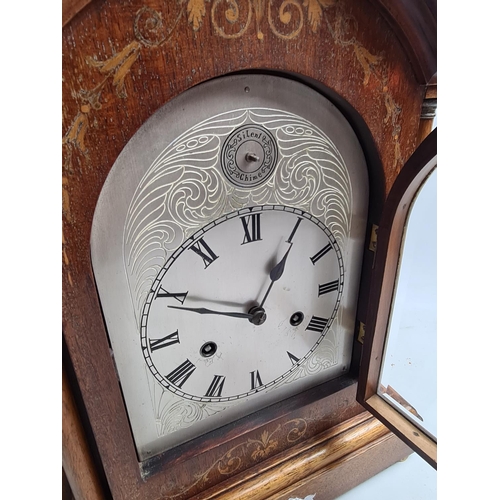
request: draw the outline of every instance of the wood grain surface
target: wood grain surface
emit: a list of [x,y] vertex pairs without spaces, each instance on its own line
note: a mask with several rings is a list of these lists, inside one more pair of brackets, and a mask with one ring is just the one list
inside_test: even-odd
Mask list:
[[388,429],[369,414],[365,412],[297,446],[288,452],[262,463],[249,471],[234,478],[198,496],[193,497],[193,500],[228,500],[239,498],[250,500],[265,500],[304,479],[314,475],[327,467],[340,461],[351,453],[389,433]]

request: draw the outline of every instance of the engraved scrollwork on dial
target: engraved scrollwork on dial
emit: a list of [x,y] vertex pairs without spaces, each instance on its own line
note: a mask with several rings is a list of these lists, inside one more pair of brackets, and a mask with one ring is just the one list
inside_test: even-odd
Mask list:
[[146,377],[147,377],[156,424],[156,429],[158,437],[189,427],[195,422],[202,420],[237,404],[237,402],[231,401],[226,402],[222,405],[220,404],[202,403],[195,401],[186,400],[167,391],[161,386],[157,382],[149,370],[145,368]]
[[[242,207],[269,204],[291,205],[306,210],[326,224],[338,242],[339,251],[344,252],[344,242],[350,230],[350,220],[351,188],[349,176],[343,158],[331,140],[314,125],[301,117],[284,111],[262,108],[239,109],[214,116],[195,125],[169,144],[150,165],[140,182],[128,210],[123,240],[126,272],[138,326],[141,322],[141,311],[155,280],[165,263],[181,244],[209,222]],[[276,150],[273,155],[274,166],[271,173],[261,184],[251,188],[237,186],[227,178],[221,157],[228,138],[235,137],[239,131],[265,132],[274,142]],[[186,399],[179,395],[168,393],[149,372],[148,376],[158,435],[162,436],[190,426],[237,403],[230,401],[209,403]],[[338,357],[335,335],[330,332],[312,355],[303,360],[297,370],[293,370],[275,384],[275,388],[335,365]]]
[[[307,211],[325,223],[336,239],[342,252],[350,227],[351,185],[345,162],[333,142],[310,122],[294,114],[265,108],[250,108],[226,112],[203,121],[185,132],[164,149],[148,169],[140,183],[128,210],[124,234],[124,249],[126,273],[138,323],[141,309],[155,278],[170,254],[187,238],[211,220],[245,206],[272,204],[292,205]],[[238,187],[227,180],[220,163],[222,145],[235,131],[244,125],[269,131],[277,145],[277,160],[275,169],[265,182],[252,189]]]

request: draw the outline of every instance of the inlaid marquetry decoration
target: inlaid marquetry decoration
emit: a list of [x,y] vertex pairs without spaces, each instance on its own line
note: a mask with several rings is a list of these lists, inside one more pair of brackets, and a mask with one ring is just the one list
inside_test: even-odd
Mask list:
[[210,484],[215,476],[219,476],[219,480],[231,476],[247,467],[249,463],[258,463],[272,455],[277,449],[281,448],[285,445],[292,445],[296,443],[307,433],[309,418],[298,418],[287,421],[275,427],[271,432],[265,430],[256,438],[250,438],[238,444],[227,451],[221,456],[205,470],[200,474],[195,477],[193,482],[177,493],[168,496],[169,500],[175,499],[179,497],[185,497],[189,494],[193,494],[203,485]]
[[[343,49],[343,57],[354,57],[362,70],[364,86],[375,86],[385,108],[384,124],[390,126],[394,150],[394,169],[402,165],[402,157],[400,147],[400,121],[401,107],[392,96],[388,85],[389,71],[383,55],[370,52],[359,40],[357,19],[347,13],[344,2],[339,0],[229,0],[181,0],[177,6],[177,13],[167,16],[163,12],[144,6],[138,10],[134,18],[130,20],[129,36],[135,38],[115,54],[101,60],[89,53],[85,60],[88,72],[97,77],[98,83],[93,88],[72,90],[72,95],[79,105],[78,110],[62,139],[65,171],[73,172],[73,155],[78,151],[89,162],[86,137],[89,128],[97,126],[103,97],[127,99],[125,80],[135,71],[141,71],[141,53],[168,44],[181,24],[186,22],[195,37],[205,22],[209,23],[212,34],[228,41],[246,36],[256,36],[261,43],[266,43],[262,28],[266,23],[272,36],[285,41],[294,40],[308,33],[319,37],[319,29],[324,25],[334,44]],[[256,30],[248,30],[254,24]]]

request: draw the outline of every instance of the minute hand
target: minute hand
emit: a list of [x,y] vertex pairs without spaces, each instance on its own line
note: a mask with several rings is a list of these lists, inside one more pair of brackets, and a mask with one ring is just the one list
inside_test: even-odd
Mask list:
[[170,308],[194,312],[200,314],[206,314],[219,315],[237,318],[250,319],[254,318],[252,314],[232,312],[224,312],[212,310],[205,308],[193,308],[187,307],[171,306],[167,306]]
[[262,308],[265,302],[274,283],[276,281],[280,279],[284,271],[287,258],[293,244],[290,242],[290,246],[284,256],[278,264],[271,269],[270,275],[271,283],[259,307]]

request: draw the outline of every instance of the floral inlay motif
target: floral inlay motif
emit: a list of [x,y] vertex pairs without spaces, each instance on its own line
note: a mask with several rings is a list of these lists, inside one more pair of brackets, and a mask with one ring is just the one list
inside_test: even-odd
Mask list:
[[[127,98],[125,81],[144,50],[167,44],[183,18],[191,26],[194,33],[198,32],[208,20],[215,35],[225,39],[239,38],[245,35],[255,18],[256,36],[261,41],[265,38],[261,28],[266,21],[272,35],[283,40],[295,39],[308,27],[313,34],[317,34],[321,26],[325,25],[335,44],[344,48],[351,48],[354,56],[363,70],[363,85],[367,86],[373,78],[382,96],[386,112],[384,123],[390,125],[394,148],[394,168],[402,163],[399,139],[401,129],[400,120],[401,108],[391,95],[388,85],[388,70],[382,55],[374,54],[364,47],[357,37],[358,25],[354,17],[346,13],[342,0],[241,0],[179,0],[176,14],[170,19],[166,19],[161,13],[146,6],[137,11],[133,26],[134,40],[109,59],[98,60],[94,57],[85,58],[90,69],[98,71],[103,78],[94,88],[73,91],[73,96],[79,103],[79,109],[62,140],[65,170],[72,172],[72,156],[77,151],[87,157],[86,135],[97,119],[94,113],[101,109],[101,98],[109,80],[117,97],[123,99]],[[330,8],[332,15],[325,15]]]
[[167,497],[171,499],[182,497],[188,494],[193,494],[196,487],[207,484],[212,477],[217,475],[228,476],[238,472],[244,463],[243,458],[250,456],[251,460],[257,463],[271,455],[273,451],[277,450],[281,441],[285,444],[293,444],[302,438],[306,433],[308,426],[308,419],[300,418],[296,418],[279,425],[271,432],[264,430],[259,438],[249,439],[233,447],[225,453],[210,466],[207,470],[195,477],[195,481],[190,485],[178,493]]

